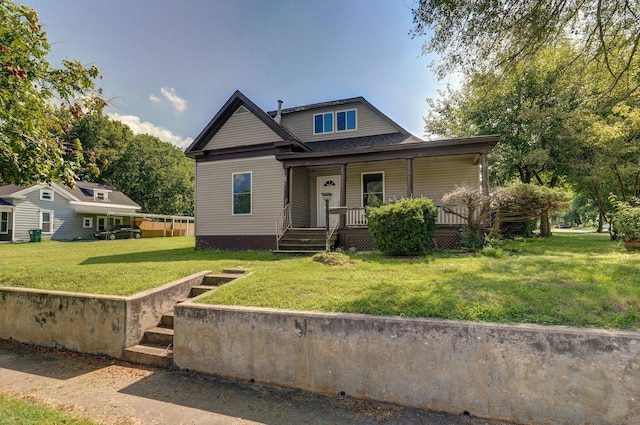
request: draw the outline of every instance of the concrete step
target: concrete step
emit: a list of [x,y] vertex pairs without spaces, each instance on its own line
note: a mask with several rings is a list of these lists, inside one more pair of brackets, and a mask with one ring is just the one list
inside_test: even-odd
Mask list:
[[190,293],[190,297],[196,297],[210,291],[215,287],[211,286],[193,286],[191,289]]
[[174,331],[172,328],[157,327],[150,329],[146,330],[142,340],[142,343],[156,344],[162,346],[170,346],[173,342]]
[[147,344],[142,344],[126,348],[125,350],[124,359],[130,362],[139,364],[164,368],[168,369],[172,367],[173,363],[173,353],[172,346],[166,346]]
[[225,273],[221,274],[209,274],[204,276],[202,281],[201,286],[219,286],[227,283],[236,279],[241,276],[239,273]]
[[173,329],[174,318],[174,314],[175,313],[171,312],[162,315],[159,325],[159,327]]
[[233,267],[229,268],[223,268],[222,273],[224,274],[228,274],[241,275],[245,274],[249,271],[248,270],[241,267]]

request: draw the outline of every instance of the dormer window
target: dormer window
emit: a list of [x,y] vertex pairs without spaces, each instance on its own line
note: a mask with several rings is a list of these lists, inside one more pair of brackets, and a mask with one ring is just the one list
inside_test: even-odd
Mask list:
[[345,131],[353,131],[357,129],[357,120],[356,109],[350,109],[352,110],[340,111],[336,112],[336,129],[338,132]]
[[104,191],[94,191],[94,199],[96,200],[103,201],[108,199],[108,192]]
[[54,191],[48,188],[42,188],[44,189],[40,189],[40,200],[49,201],[54,201]]
[[349,131],[353,131],[357,130],[357,109],[351,109],[349,110],[345,110],[334,112],[327,112],[318,114],[314,114],[314,135],[329,133]]
[[329,113],[315,114],[314,117],[314,134],[332,133],[334,131],[333,126],[333,112],[327,112]]

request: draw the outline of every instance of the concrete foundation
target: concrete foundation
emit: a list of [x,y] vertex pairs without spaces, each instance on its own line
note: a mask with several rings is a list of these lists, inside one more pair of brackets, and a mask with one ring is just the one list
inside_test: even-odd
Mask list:
[[640,424],[640,333],[536,326],[512,326],[420,319],[383,318],[360,315],[307,313],[262,309],[202,305],[188,303],[175,306],[174,362],[178,367],[204,373],[330,394],[344,391],[347,395],[456,414],[466,411],[475,416],[528,424]]

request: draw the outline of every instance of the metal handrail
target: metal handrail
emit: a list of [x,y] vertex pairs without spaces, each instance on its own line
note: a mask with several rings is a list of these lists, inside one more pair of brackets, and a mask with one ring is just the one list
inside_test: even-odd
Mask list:
[[275,220],[276,228],[276,247],[279,251],[279,242],[286,232],[292,225],[291,216],[291,209],[290,204],[287,204],[276,218]]

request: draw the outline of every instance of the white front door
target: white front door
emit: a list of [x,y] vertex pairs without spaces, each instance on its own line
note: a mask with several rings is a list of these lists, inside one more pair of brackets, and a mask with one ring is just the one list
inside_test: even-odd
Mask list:
[[[326,219],[325,202],[321,193],[331,193],[331,198],[328,205],[331,207],[339,206],[340,200],[340,176],[325,176],[317,178],[317,227],[326,227]],[[330,214],[330,224],[332,227],[337,225],[339,221],[339,215],[335,214]]]

